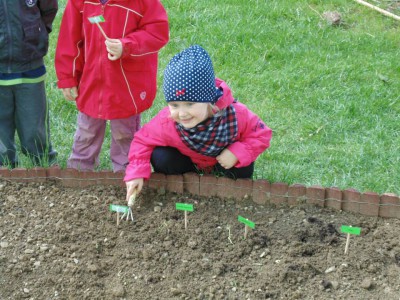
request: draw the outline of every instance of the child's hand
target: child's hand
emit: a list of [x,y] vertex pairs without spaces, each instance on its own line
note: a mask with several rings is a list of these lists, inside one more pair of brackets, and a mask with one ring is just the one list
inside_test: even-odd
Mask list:
[[138,195],[141,191],[143,186],[143,182],[144,182],[143,178],[138,178],[130,181],[126,182],[127,191],[126,200],[128,203],[130,197],[134,192],[136,189],[136,195]]
[[66,99],[70,101],[75,101],[78,95],[77,87],[73,87],[71,88],[67,88],[61,89],[63,94],[65,98]]
[[108,58],[113,61],[118,59],[121,57],[123,49],[122,42],[118,39],[106,39],[105,43],[107,51],[108,51]]
[[224,149],[219,156],[216,157],[216,158],[218,162],[223,168],[228,169],[232,168],[238,161],[237,157],[229,150],[228,149]]

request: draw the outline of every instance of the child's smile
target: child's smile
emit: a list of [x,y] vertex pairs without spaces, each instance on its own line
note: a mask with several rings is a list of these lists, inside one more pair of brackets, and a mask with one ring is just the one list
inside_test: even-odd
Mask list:
[[205,120],[209,117],[209,103],[202,103],[183,101],[170,101],[168,105],[172,117],[174,121],[180,124],[184,127],[189,129],[194,127]]

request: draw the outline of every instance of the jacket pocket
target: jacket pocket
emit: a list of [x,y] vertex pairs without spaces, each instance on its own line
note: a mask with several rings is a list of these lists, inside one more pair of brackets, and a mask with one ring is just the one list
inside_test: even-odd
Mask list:
[[144,57],[135,57],[127,58],[123,59],[122,64],[123,69],[127,71],[134,71],[132,72],[139,71],[147,71],[148,65],[147,63],[148,61],[147,57],[143,56]]
[[25,24],[23,28],[24,36],[24,44],[23,53],[24,57],[31,59],[35,59],[43,57],[47,53],[48,45],[48,34],[43,23],[42,23],[40,19],[37,21]]

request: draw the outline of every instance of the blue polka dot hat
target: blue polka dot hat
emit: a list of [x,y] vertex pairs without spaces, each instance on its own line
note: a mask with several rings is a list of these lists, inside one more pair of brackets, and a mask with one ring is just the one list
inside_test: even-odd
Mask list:
[[211,59],[207,52],[199,45],[194,45],[177,54],[171,59],[164,72],[163,91],[167,102],[172,101],[206,102],[215,103],[222,94],[222,91],[215,86],[215,77]]

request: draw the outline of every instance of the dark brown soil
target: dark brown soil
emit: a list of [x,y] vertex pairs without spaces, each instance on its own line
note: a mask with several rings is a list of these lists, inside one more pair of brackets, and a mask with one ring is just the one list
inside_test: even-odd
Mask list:
[[[400,299],[400,220],[373,218],[311,206],[277,207],[256,205],[248,199],[238,203],[228,200],[200,198],[196,196],[167,194],[163,191],[146,190],[139,198],[134,208],[135,223],[124,220],[116,227],[116,214],[109,211],[109,204],[124,204],[125,192],[124,188],[99,186],[80,190],[64,188],[55,184],[26,184],[0,181],[0,299],[215,299]],[[361,236],[351,235],[348,255],[344,255],[346,236],[340,232],[341,224],[361,227]],[[175,202],[194,203],[195,211],[188,214],[188,230],[184,230],[184,213],[175,209]],[[237,220],[239,214],[256,223],[256,227],[244,238],[244,225]]]

